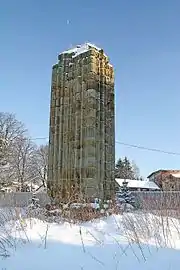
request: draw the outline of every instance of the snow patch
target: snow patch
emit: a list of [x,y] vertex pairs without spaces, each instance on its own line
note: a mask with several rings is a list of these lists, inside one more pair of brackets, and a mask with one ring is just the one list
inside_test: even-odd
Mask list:
[[[35,219],[28,219],[24,220],[26,231],[24,235],[21,233],[19,237],[30,240],[24,245],[18,245],[9,258],[3,259],[0,258],[0,265],[2,269],[11,270],[47,270],[51,269],[96,270],[102,269],[107,270],[111,269],[142,270],[147,269],[151,270],[168,269],[179,270],[179,266],[180,260],[179,255],[180,243],[177,231],[175,233],[175,227],[180,226],[174,218],[170,223],[171,232],[170,236],[174,242],[173,248],[169,245],[159,248],[156,246],[152,232],[147,232],[150,234],[148,239],[142,244],[129,243],[127,239],[127,233],[122,226],[124,217],[131,220],[134,220],[136,225],[140,225],[137,221],[139,216],[140,222],[148,220],[148,223],[153,227],[156,223],[158,228],[160,228],[157,221],[161,222],[161,218],[152,215],[138,214],[129,214],[121,216],[113,216],[80,225],[72,225],[65,223],[61,225],[55,224],[51,224]],[[6,228],[17,223],[7,224]],[[17,239],[17,231],[14,230],[14,235]],[[143,227],[141,231],[147,228]],[[158,234],[163,234],[162,231]]]
[[119,186],[122,187],[124,181],[128,182],[128,187],[131,188],[136,188],[147,189],[156,190],[160,190],[160,189],[154,182],[150,181],[146,180],[148,181],[135,180],[127,179],[123,179],[117,178],[115,179]]

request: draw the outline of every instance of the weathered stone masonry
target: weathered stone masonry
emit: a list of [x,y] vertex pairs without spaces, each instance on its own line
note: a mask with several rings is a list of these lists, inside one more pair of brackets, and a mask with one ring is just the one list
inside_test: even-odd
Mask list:
[[51,101],[50,112],[49,154],[48,179],[48,186],[51,194],[55,196],[59,194],[62,199],[84,196],[88,197],[97,196],[102,198],[112,196],[114,192],[114,174],[115,152],[114,127],[114,73],[113,68],[109,63],[107,56],[101,50],[90,44],[86,44],[60,54],[58,58],[58,63],[53,66],[52,75]]

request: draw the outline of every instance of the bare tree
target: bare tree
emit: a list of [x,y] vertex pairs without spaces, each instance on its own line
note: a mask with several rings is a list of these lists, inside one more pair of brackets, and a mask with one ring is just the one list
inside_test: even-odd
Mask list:
[[14,151],[13,149],[16,140],[26,133],[26,130],[24,126],[21,122],[17,120],[14,114],[8,113],[0,112],[0,182],[9,182],[11,178],[13,173],[10,169],[10,161],[12,157],[11,156]]
[[34,170],[37,177],[37,179],[39,179],[43,186],[46,187],[47,177],[48,159],[48,145],[40,145],[35,152],[34,165]]
[[140,170],[136,163],[134,162],[136,161],[132,161],[131,164],[134,174],[134,179],[137,179],[137,181],[140,177]]
[[13,153],[12,153],[9,161],[10,163],[10,169],[13,173],[13,177],[19,184],[20,182],[20,191],[25,191],[25,183],[27,182],[31,182],[34,177],[35,173],[34,171],[33,162],[35,155],[35,151],[36,147],[29,138],[24,137],[22,136],[23,137],[19,137],[14,141],[13,148]]
[[3,138],[0,137],[0,166],[2,166],[6,164],[5,155],[5,150],[6,144]]
[[12,141],[20,136],[24,135],[27,130],[25,128],[24,124],[17,120],[14,114],[8,113],[0,112],[0,138],[5,140],[7,142],[12,142]]
[[12,146],[14,145],[14,141],[19,137],[21,137],[25,134],[27,130],[25,129],[24,124],[19,121],[16,119],[14,114],[0,112],[0,131],[1,149],[1,157],[3,157],[3,159],[8,159],[8,156],[11,154],[12,150]]

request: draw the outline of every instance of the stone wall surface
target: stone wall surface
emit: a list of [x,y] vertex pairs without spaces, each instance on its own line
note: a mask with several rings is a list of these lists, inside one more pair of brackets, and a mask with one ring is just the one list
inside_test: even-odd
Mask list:
[[48,179],[48,186],[52,195],[60,191],[62,198],[67,197],[72,198],[75,190],[79,195],[99,197],[107,197],[112,195],[114,191],[115,140],[114,135],[114,73],[113,68],[109,63],[107,56],[102,52],[93,48],[75,57],[71,53],[60,54],[58,64],[53,66],[52,79],[50,119],[50,133]]

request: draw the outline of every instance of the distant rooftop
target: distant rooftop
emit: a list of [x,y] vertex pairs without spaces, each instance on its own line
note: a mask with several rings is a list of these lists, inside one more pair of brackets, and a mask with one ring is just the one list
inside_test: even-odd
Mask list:
[[89,43],[84,43],[86,44],[78,45],[68,50],[62,52],[61,54],[74,54],[73,57],[73,58],[79,55],[88,51],[92,48],[94,48],[99,51],[102,50],[102,49],[93,44]]
[[154,175],[159,173],[163,173],[176,174],[180,174],[180,170],[170,170],[160,169],[158,170],[153,172],[149,175],[146,177],[149,178]]
[[121,179],[117,178],[115,179],[118,184],[121,187],[122,186],[124,181],[127,181],[128,183],[128,187],[131,188],[136,188],[145,189],[158,190],[160,189],[154,182],[146,180],[146,181],[137,180],[125,179]]

